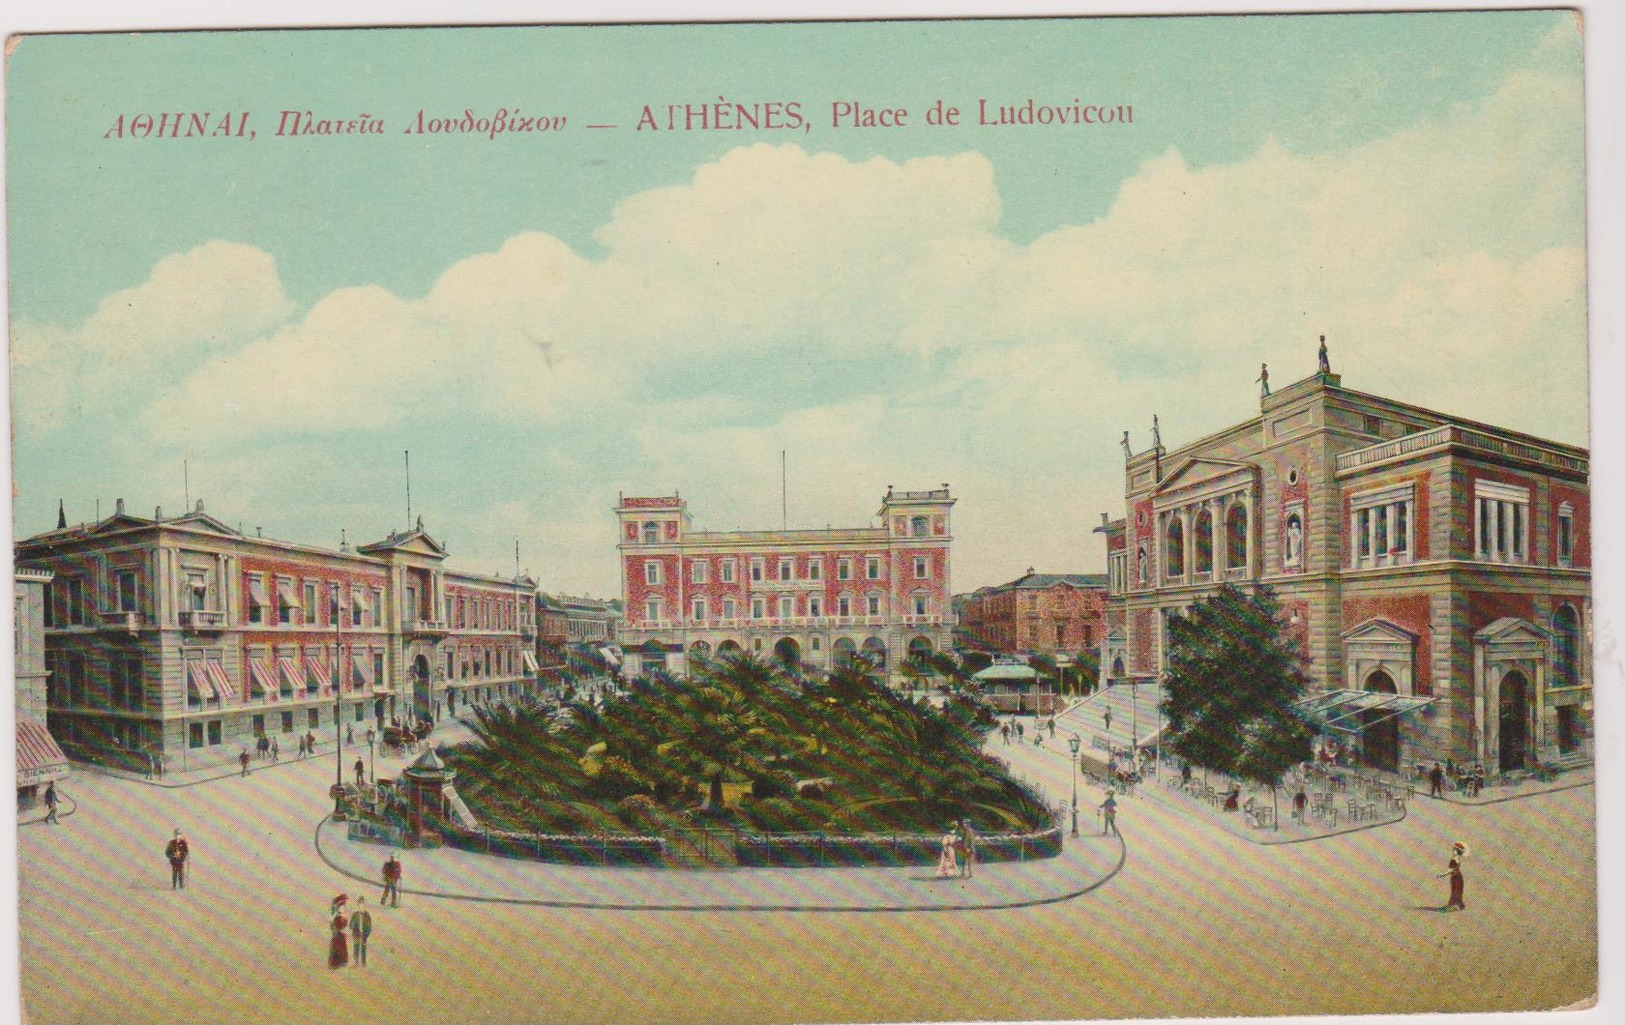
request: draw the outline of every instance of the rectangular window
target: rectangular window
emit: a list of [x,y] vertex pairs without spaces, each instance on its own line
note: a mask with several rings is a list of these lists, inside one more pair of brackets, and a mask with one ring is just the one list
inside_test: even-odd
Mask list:
[[929,577],[929,561],[927,557],[921,556],[914,557],[914,575],[916,579],[925,579]]
[[313,581],[307,581],[303,583],[302,594],[303,618],[306,625],[316,625],[318,621],[318,584]]
[[789,581],[793,579],[793,560],[789,559],[781,559],[778,564],[778,579],[781,581]]
[[731,620],[735,618],[736,614],[736,605],[734,599],[728,598],[722,600],[722,618],[726,620]]
[[138,611],[137,600],[137,578],[134,570],[120,570],[117,575],[117,611],[121,612],[130,613]]
[[808,615],[812,617],[821,617],[823,613],[822,599],[817,596],[809,596],[808,601]]
[[1373,510],[1374,518],[1374,552],[1378,555],[1386,555],[1389,549],[1388,528],[1388,506],[1378,506]]
[[759,560],[753,560],[750,565],[750,579],[754,582],[759,582],[763,580],[764,564]]
[[370,623],[375,629],[383,624],[382,606],[382,592],[378,588],[371,591],[369,612],[370,616]]
[[646,602],[646,617],[649,622],[660,622],[663,618],[662,602],[658,599],[652,599]]
[[1408,551],[1408,515],[1409,503],[1402,502],[1394,506],[1393,540],[1391,547],[1394,552],[1401,553]]
[[708,582],[708,564],[703,561],[696,561],[692,563],[691,574],[691,581],[696,584],[704,584]]
[[1572,507],[1566,502],[1559,507],[1557,519],[1557,550],[1559,566],[1571,568],[1573,561],[1574,537],[1574,520]]
[[265,588],[265,578],[259,574],[250,574],[245,577],[245,602],[247,609],[247,621],[251,624],[263,624],[267,622],[268,597]]
[[252,731],[254,735],[259,736],[265,733],[266,722],[264,714],[257,714],[252,717]]
[[353,717],[355,722],[362,722],[364,713],[363,711],[364,707],[364,703],[357,703],[354,707],[354,713]]
[[837,567],[837,579],[843,581],[851,579],[851,559],[839,559]]
[[198,749],[204,747],[204,731],[203,724],[195,722],[188,725],[188,747],[192,749]]
[[66,587],[66,618],[69,625],[79,626],[87,624],[87,611],[85,601],[84,584],[83,580],[77,577],[70,577],[65,579]]
[[881,601],[878,595],[870,594],[866,598],[867,615],[872,616],[877,616],[881,614]]
[[188,571],[187,576],[187,594],[183,598],[187,603],[187,608],[192,611],[204,611],[206,607],[207,591],[206,574],[201,571]]
[[865,577],[869,580],[876,580],[880,579],[880,560],[875,557],[868,557],[865,561]]
[[223,740],[223,729],[221,720],[212,720],[207,723],[208,744],[211,746],[219,746]]
[[307,711],[307,727],[313,729],[320,726],[320,709],[316,708],[309,708]]
[[1510,506],[1511,516],[1511,527],[1510,531],[1511,551],[1515,561],[1524,561],[1523,539],[1524,535],[1524,522],[1525,506],[1513,504]]
[[703,598],[694,598],[692,605],[692,619],[697,623],[703,622],[706,618],[707,608],[707,601]]
[[733,583],[735,579],[736,566],[735,561],[731,560],[724,560],[720,565],[720,569],[721,581],[725,583]]
[[362,590],[358,587],[353,587],[351,593],[352,625],[357,628],[363,626],[363,620],[365,601]]
[[752,599],[752,609],[751,613],[753,619],[761,619],[765,617],[765,600],[759,597]]
[[846,596],[840,596],[837,603],[838,616],[843,617],[849,617],[851,614],[850,598]]
[[280,716],[281,724],[281,732],[286,733],[291,733],[294,729],[294,713],[291,711],[283,711]]
[[[915,595],[913,599],[914,615],[919,616],[923,616],[928,615],[929,605],[928,597],[924,595]],[[1063,636],[1063,627],[1057,625],[1056,630],[1056,637],[1057,643],[1061,643]]]
[[1371,556],[1371,544],[1370,525],[1371,509],[1361,509],[1356,515],[1356,531],[1359,557],[1365,558]]
[[1526,562],[1528,553],[1529,505],[1529,489],[1493,481],[1477,480],[1474,485],[1477,528],[1475,532],[1478,542],[1475,553],[1480,559],[1499,562]]
[[1382,431],[1383,421],[1379,417],[1367,415],[1363,418],[1364,433],[1376,435],[1381,435]]
[[822,563],[820,559],[813,558],[808,560],[807,569],[807,579],[817,581],[822,579]]
[[793,617],[794,599],[788,596],[781,596],[778,601],[778,615],[780,619],[789,619]]

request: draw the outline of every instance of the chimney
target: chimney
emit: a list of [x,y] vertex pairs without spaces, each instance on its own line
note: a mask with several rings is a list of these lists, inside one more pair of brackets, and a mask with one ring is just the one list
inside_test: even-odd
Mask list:
[[123,515],[125,512],[125,505],[123,497],[116,498],[115,515]]
[[1104,527],[1109,524],[1109,514],[1105,512],[1100,512],[1101,526]]
[[154,518],[155,521],[162,520],[162,507],[160,506],[155,507]]

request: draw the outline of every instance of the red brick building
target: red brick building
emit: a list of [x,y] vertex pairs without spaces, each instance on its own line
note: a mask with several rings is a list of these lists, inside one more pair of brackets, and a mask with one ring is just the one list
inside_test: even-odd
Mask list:
[[1104,676],[1113,682],[1157,677],[1164,665],[1168,618],[1223,583],[1272,585],[1308,656],[1311,681],[1331,710],[1324,720],[1353,743],[1367,763],[1386,768],[1434,761],[1481,762],[1489,773],[1585,763],[1591,753],[1591,624],[1588,453],[1584,450],[1344,388],[1339,377],[1324,366],[1318,374],[1261,397],[1259,416],[1175,449],[1153,448],[1126,456],[1124,518],[1104,523],[1110,592]]
[[963,647],[990,652],[1058,655],[1094,651],[1104,642],[1106,630],[1107,577],[1099,574],[1039,574],[1030,568],[1026,574],[1007,583],[982,588],[960,597],[957,635]]
[[181,516],[144,518],[125,512],[121,499],[114,514],[96,523],[64,526],[17,543],[17,560],[53,572],[46,598],[47,715],[51,732],[71,752],[144,764],[146,753],[161,754],[170,767],[234,756],[259,735],[316,733],[325,740],[337,725],[461,712],[466,705],[519,694],[535,686],[534,582],[461,573],[444,568],[447,551],[419,527],[358,548],[327,549],[241,534],[198,508]]
[[632,673],[656,670],[684,673],[690,657],[736,649],[824,670],[862,651],[893,676],[907,651],[943,651],[951,644],[950,561],[952,499],[946,484],[941,489],[907,492],[888,490],[879,509],[880,526],[815,530],[709,532],[694,529],[681,497],[622,497],[618,508],[624,615],[620,640]]

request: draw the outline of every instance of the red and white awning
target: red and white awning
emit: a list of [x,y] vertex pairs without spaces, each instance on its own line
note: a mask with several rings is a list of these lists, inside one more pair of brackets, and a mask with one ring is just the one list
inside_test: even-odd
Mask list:
[[306,655],[305,663],[310,674],[314,676],[323,692],[332,695],[333,682],[329,670],[322,660]]
[[279,696],[279,691],[270,669],[261,659],[248,659],[252,689],[257,690],[264,696],[272,700],[277,700]]
[[19,787],[37,785],[53,780],[65,778],[68,774],[68,760],[44,723],[37,719],[19,716],[16,722],[16,757],[17,783]]

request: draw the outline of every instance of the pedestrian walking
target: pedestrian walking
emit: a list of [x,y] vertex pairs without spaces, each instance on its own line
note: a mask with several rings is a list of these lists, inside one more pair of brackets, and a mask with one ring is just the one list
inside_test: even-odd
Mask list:
[[1001,735],[1003,742],[1007,747],[1010,743],[1010,728],[1008,723],[1002,723],[1000,729]]
[[1449,898],[1442,911],[1465,910],[1464,895],[1464,877],[1462,873],[1461,864],[1467,855],[1468,849],[1466,843],[1458,841],[1452,845],[1452,853],[1446,873],[1441,874],[1438,878],[1450,877]]
[[190,853],[189,843],[181,830],[176,829],[165,849],[165,856],[170,864],[172,872],[172,889],[186,888],[185,872]]
[[256,755],[263,760],[269,758],[270,743],[269,739],[265,734],[261,734],[257,737],[256,744]]
[[280,753],[278,741],[276,737],[272,737],[270,741],[270,751],[272,762],[278,762]]
[[1018,741],[1024,739],[1024,724],[1018,720],[1016,723],[1016,732]]
[[44,821],[49,824],[59,824],[58,817],[59,798],[53,781],[49,781],[44,794],[44,802],[47,808],[47,814]]
[[384,885],[383,894],[380,901],[380,906],[399,906],[399,891],[403,870],[396,854],[392,852],[389,858],[383,865],[382,874]]
[[1056,729],[1055,717],[1052,714],[1047,721],[1047,728],[1049,733],[1050,739],[1054,740]]
[[366,905],[365,896],[358,896],[356,908],[350,918],[350,931],[354,958],[353,964],[358,967],[366,966],[368,941],[372,930],[372,919]]
[[313,732],[307,731],[305,736],[307,753],[311,755],[315,754],[316,739]]
[[958,875],[958,867],[956,857],[956,846],[958,839],[954,827],[950,826],[942,838],[938,865],[935,873],[937,878],[950,878]]
[[1435,761],[1428,775],[1430,786],[1430,796],[1436,798],[1443,798],[1444,772],[1439,763]]
[[376,737],[376,733],[373,728],[369,727],[365,734],[366,740],[370,748],[374,744]]
[[297,738],[297,759],[302,759],[306,756],[305,740],[304,736],[302,735]]
[[1103,817],[1103,834],[1120,835],[1115,824],[1116,804],[1115,797],[1109,791],[1104,802],[1099,806]]
[[358,757],[354,764],[354,771],[356,784],[359,788],[365,784],[365,769],[364,760]]
[[248,774],[250,760],[250,755],[246,746],[241,751],[239,758],[241,769],[241,776],[245,778]]
[[960,877],[965,878],[972,878],[976,852],[976,834],[968,819],[962,818],[958,822],[960,838]]
[[1109,733],[1111,728],[1111,721],[1112,717],[1110,708],[1109,707],[1104,710],[1102,718],[1103,718],[1104,728],[1105,732]]
[[331,970],[346,966],[349,962],[348,942],[346,932],[349,921],[344,912],[348,899],[346,895],[341,894],[332,901],[330,912],[332,917],[330,921],[331,929],[328,964]]
[[354,744],[355,740],[353,727],[353,723],[346,726],[346,737],[345,739],[347,744]]
[[1303,788],[1300,786],[1294,795],[1292,800],[1293,812],[1293,817],[1301,822],[1305,820],[1305,815],[1307,807],[1307,796]]

